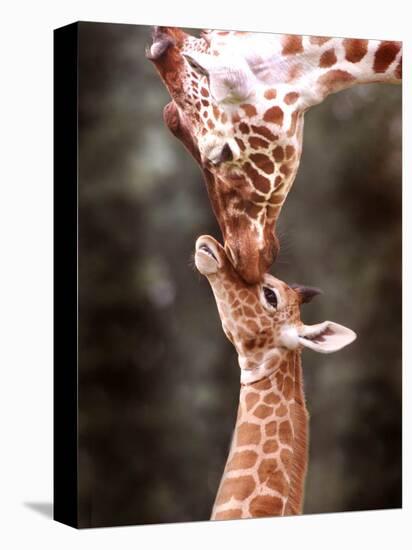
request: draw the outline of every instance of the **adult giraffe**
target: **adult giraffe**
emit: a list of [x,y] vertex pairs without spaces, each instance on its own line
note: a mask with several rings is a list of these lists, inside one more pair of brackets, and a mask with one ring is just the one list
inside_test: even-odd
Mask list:
[[208,278],[215,297],[224,332],[235,347],[239,358],[241,388],[240,392],[238,414],[230,451],[212,513],[212,519],[230,519],[299,514],[302,510],[308,456],[308,416],[304,396],[301,363],[301,350],[304,346],[322,353],[334,352],[351,343],[357,336],[352,330],[329,321],[310,326],[304,325],[300,318],[300,305],[311,300],[320,291],[305,287],[290,287],[269,274],[265,275],[262,283],[248,285],[242,280],[229,261],[222,246],[213,237],[203,236],[196,241],[195,262],[198,270]]
[[172,98],[164,111],[165,123],[184,144],[200,165],[204,174],[211,203],[222,232],[227,253],[233,265],[246,282],[252,284],[261,280],[275,259],[279,249],[275,226],[281,209],[297,173],[302,150],[303,117],[306,110],[324,100],[327,95],[360,83],[400,83],[402,74],[402,49],[401,42],[225,31],[206,31],[197,39],[176,28],[156,27],[153,34],[153,43],[146,54],[154,63]]

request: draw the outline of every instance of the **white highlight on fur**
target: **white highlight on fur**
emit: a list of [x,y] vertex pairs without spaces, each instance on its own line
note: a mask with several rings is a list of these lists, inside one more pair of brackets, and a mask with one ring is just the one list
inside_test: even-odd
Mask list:
[[280,336],[280,340],[282,345],[288,349],[292,350],[296,349],[299,345],[299,340],[298,333],[296,327],[289,326],[282,329]]

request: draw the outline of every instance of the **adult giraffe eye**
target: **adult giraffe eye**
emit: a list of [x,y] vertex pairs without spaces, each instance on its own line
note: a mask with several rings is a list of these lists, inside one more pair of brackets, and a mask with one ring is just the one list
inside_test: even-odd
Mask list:
[[267,287],[263,287],[263,290],[266,301],[273,307],[276,308],[278,304],[278,301],[276,293],[271,289]]

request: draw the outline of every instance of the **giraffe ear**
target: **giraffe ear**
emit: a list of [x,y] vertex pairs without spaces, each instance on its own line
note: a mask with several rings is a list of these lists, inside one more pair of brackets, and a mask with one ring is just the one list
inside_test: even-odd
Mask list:
[[253,92],[253,75],[245,60],[240,57],[235,55],[223,56],[218,57],[200,52],[192,52],[188,53],[182,53],[183,56],[194,70],[199,74],[207,76],[209,80],[210,93],[216,102],[220,103],[230,99],[230,103],[240,103],[248,98]]
[[331,353],[339,350],[353,342],[357,336],[355,332],[344,326],[330,321],[326,321],[322,323],[314,325],[304,325],[299,331],[298,341],[302,345],[315,351],[322,353]]
[[315,287],[311,287],[295,284],[289,285],[299,296],[301,304],[310,302],[314,297],[318,295],[323,293],[321,289]]

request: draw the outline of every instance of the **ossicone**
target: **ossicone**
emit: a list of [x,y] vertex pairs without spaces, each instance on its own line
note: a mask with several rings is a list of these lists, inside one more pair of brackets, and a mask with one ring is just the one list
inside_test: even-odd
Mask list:
[[312,287],[295,284],[289,285],[299,296],[300,302],[301,304],[310,302],[315,297],[318,295],[323,294],[322,290],[316,287]]

